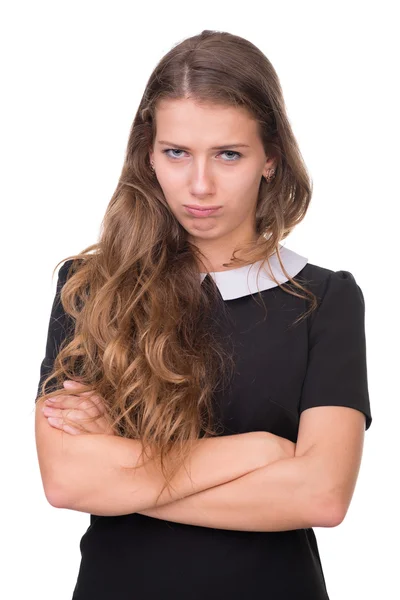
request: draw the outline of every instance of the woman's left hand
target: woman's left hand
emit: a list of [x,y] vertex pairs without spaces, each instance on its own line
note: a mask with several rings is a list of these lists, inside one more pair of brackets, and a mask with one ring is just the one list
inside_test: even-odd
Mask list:
[[[62,396],[58,395],[53,395],[53,401],[46,400],[43,406],[42,410],[50,425],[55,428],[60,429],[72,435],[76,435],[88,433],[99,434],[116,435],[112,429],[110,417],[107,415],[103,399],[99,396],[91,391],[74,394],[74,389],[82,387],[81,383],[71,380],[65,380],[63,388],[71,390],[71,394]],[[76,423],[83,427],[83,431],[68,424],[68,422]],[[88,422],[87,419],[97,415],[98,418]]]

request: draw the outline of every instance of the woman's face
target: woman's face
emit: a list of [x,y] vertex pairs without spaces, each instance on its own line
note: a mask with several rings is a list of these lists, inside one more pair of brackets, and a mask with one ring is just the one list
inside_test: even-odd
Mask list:
[[[274,167],[274,162],[267,157],[257,130],[257,123],[244,109],[219,105],[200,105],[189,99],[179,100],[165,100],[159,103],[156,112],[156,139],[149,155],[155,167],[155,173],[171,211],[188,233],[190,240],[215,259],[224,257],[224,261],[229,259],[233,247],[240,243],[255,239],[255,213],[259,187],[262,175],[267,175],[270,168]],[[219,206],[219,210],[208,216],[197,216],[188,212],[184,205],[197,205],[202,207]]]

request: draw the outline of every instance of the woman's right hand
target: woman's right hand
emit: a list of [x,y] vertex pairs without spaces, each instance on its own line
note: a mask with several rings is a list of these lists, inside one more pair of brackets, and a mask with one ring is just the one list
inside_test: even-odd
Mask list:
[[[52,403],[48,400],[43,403],[42,410],[44,415],[48,420],[48,424],[54,428],[62,430],[66,433],[73,435],[90,434],[97,434],[116,435],[112,427],[111,420],[107,413],[103,398],[92,392],[86,392],[74,393],[75,389],[80,389],[82,385],[72,380],[65,380],[63,386],[67,389],[71,389],[71,394],[67,395],[60,395],[54,394]],[[76,424],[79,428],[72,426]]]

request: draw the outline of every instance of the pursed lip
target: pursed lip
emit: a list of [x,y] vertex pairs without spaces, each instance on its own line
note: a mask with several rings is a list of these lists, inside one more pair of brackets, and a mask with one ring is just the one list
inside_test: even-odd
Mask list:
[[185,207],[200,210],[213,210],[219,208],[221,208],[221,206],[207,206],[207,207],[200,205],[184,205]]
[[201,209],[195,208],[192,206],[186,206],[184,207],[186,212],[191,215],[195,218],[208,218],[212,216],[216,216],[219,212],[222,207],[218,207],[209,209],[207,209],[203,207]]

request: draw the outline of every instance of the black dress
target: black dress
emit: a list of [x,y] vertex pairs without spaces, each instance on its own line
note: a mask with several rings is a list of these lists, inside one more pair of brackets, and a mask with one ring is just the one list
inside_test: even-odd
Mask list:
[[[284,292],[266,275],[257,282],[268,311],[266,320],[263,306],[258,298],[255,266],[200,276],[214,277],[227,310],[220,322],[222,333],[234,340],[236,369],[231,388],[215,397],[223,427],[222,436],[264,430],[296,442],[300,415],[303,410],[314,406],[331,405],[351,407],[365,413],[367,430],[372,422],[368,392],[364,319],[364,295],[349,271],[335,271],[308,263],[307,259],[281,245],[281,257],[287,271],[316,294],[320,302],[318,309],[295,327],[289,325],[308,308],[306,301]],[[253,532],[218,529],[176,523],[134,513],[115,517],[90,515],[90,525],[80,541],[81,563],[72,600],[206,600],[242,600],[263,598],[270,600],[324,600],[328,599],[316,538],[312,528],[275,532]],[[49,326],[46,353],[41,366],[40,381],[49,373],[59,345],[70,329],[70,323],[59,302],[59,294],[72,261],[67,261],[60,270]],[[271,265],[280,282],[287,281],[274,254]]]

